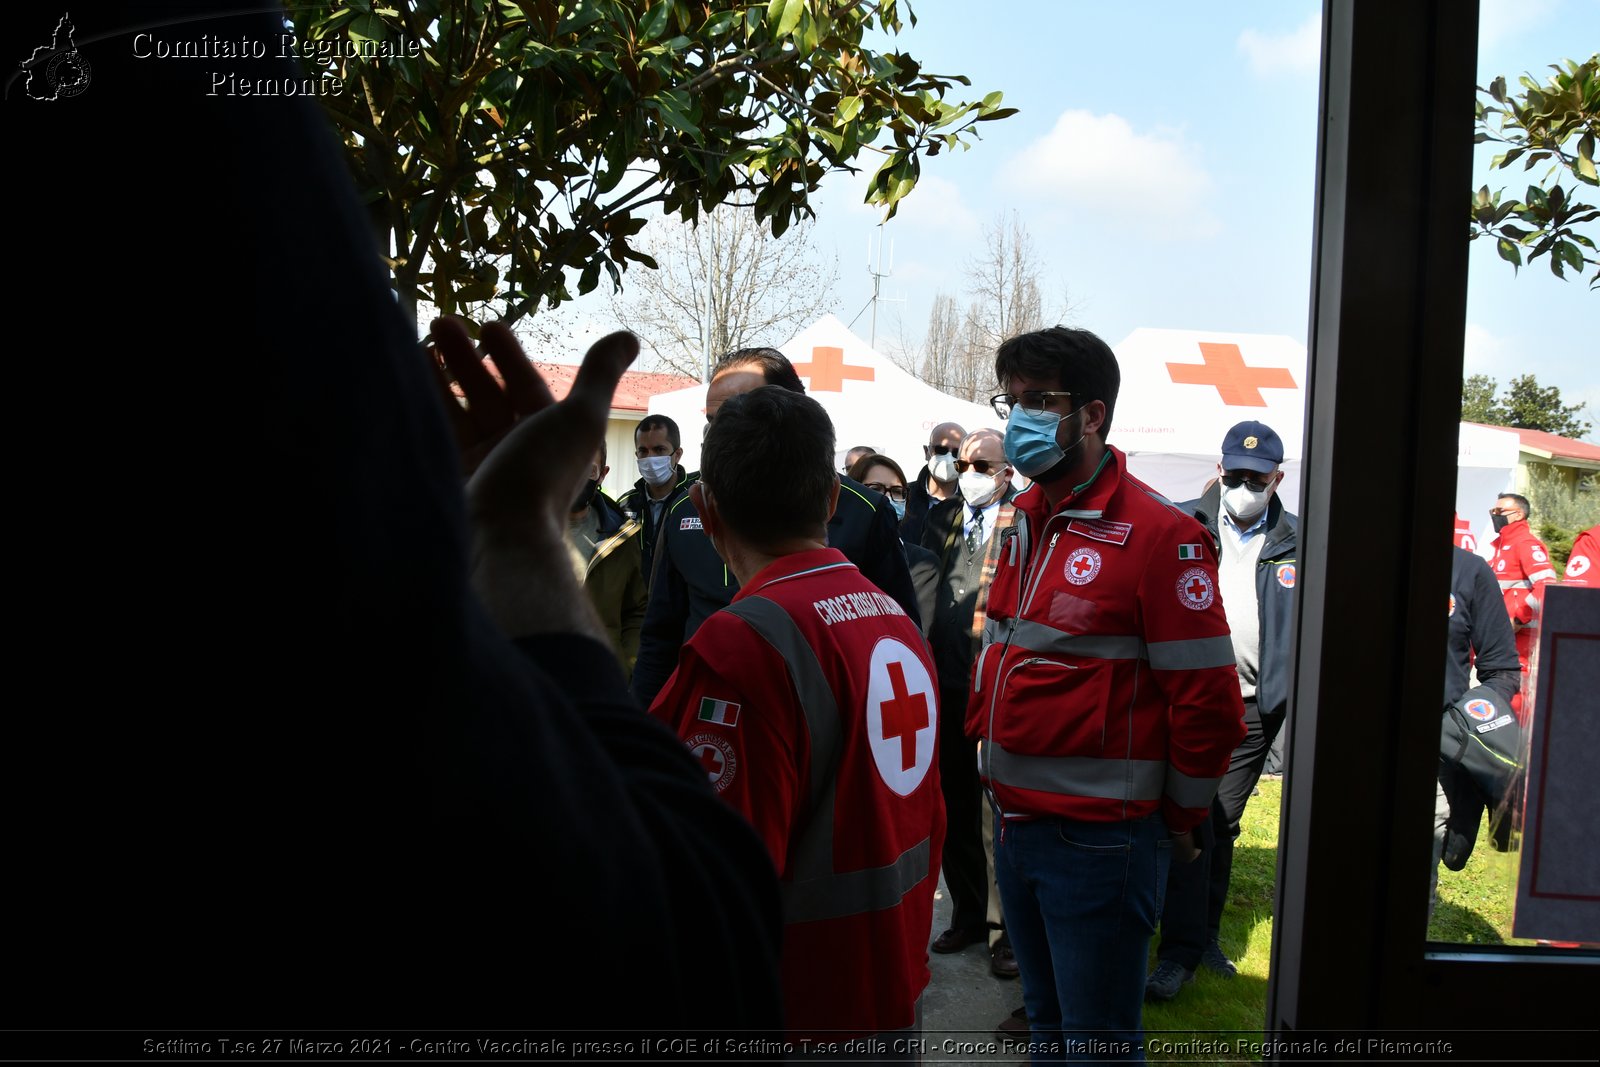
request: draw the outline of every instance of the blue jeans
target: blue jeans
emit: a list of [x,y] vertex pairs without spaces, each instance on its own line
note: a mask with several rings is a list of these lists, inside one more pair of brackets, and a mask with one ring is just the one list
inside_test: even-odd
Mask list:
[[995,866],[1008,932],[1020,972],[1036,1063],[1083,1059],[1143,1060],[1142,1010],[1149,941],[1158,923],[1172,853],[1163,820],[1158,815],[1135,821],[1092,823],[1053,818],[1006,821],[996,827]]

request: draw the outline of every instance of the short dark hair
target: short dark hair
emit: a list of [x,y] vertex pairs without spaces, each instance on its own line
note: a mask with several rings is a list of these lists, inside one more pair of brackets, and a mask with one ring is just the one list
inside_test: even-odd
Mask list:
[[1036,377],[1055,377],[1063,390],[1071,392],[1075,408],[1096,399],[1104,403],[1106,414],[1099,434],[1103,442],[1109,433],[1120,384],[1120,371],[1115,355],[1106,343],[1091,331],[1057,326],[1013,336],[1001,344],[996,354],[995,375],[1001,386],[1014,374]]
[[676,422],[668,416],[661,414],[652,414],[647,416],[638,423],[634,432],[634,439],[637,447],[639,434],[659,429],[665,429],[669,440],[675,451],[681,447],[681,436],[679,428]]
[[829,519],[829,496],[836,477],[833,469],[834,427],[822,406],[807,396],[775,386],[765,386],[729,399],[721,406],[706,435],[701,457],[701,481],[714,493],[720,515],[735,533],[761,546],[824,529]]
[[872,453],[861,457],[848,469],[847,476],[858,482],[864,482],[867,471],[876,466],[885,466],[892,470],[899,479],[902,485],[908,485],[907,480],[903,470],[895,460],[888,456],[877,453]]
[[755,366],[759,368],[767,385],[779,387],[795,393],[805,394],[805,389],[791,362],[779,350],[768,347],[752,347],[735,350],[721,357],[713,367],[710,377],[714,378],[725,371],[744,366]]
[[1502,493],[1497,496],[1497,500],[1506,499],[1510,499],[1514,501],[1519,509],[1523,511],[1525,518],[1530,519],[1532,515],[1530,503],[1526,497],[1515,493]]

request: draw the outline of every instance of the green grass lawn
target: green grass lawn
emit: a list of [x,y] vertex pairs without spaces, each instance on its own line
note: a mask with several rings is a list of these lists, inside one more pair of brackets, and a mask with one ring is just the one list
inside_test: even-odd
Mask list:
[[[1151,1062],[1240,1062],[1259,1057],[1219,1055],[1215,1052],[1164,1053],[1161,1041],[1180,1042],[1229,1030],[1234,1041],[1262,1038],[1267,993],[1281,781],[1261,781],[1259,795],[1251,798],[1242,821],[1242,835],[1236,844],[1229,899],[1222,921],[1220,944],[1239,967],[1239,976],[1229,981],[1201,968],[1192,984],[1170,1003],[1145,1005],[1144,1023]],[[1480,944],[1530,944],[1510,938],[1518,855],[1496,853],[1483,832],[1465,869],[1459,873],[1440,868],[1439,899],[1428,934],[1433,940]]]

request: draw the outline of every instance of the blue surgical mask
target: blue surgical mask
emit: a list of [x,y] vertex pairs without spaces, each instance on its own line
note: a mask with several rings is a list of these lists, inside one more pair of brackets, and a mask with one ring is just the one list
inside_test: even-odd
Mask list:
[[1008,419],[1004,442],[1005,454],[1012,466],[1026,477],[1033,478],[1050,470],[1065,458],[1066,451],[1081,444],[1083,435],[1065,449],[1056,440],[1059,424],[1081,409],[1062,415],[1049,412],[1034,414],[1018,405],[1012,409]]
[[898,519],[905,519],[906,503],[904,499],[898,500],[889,497],[890,505]]

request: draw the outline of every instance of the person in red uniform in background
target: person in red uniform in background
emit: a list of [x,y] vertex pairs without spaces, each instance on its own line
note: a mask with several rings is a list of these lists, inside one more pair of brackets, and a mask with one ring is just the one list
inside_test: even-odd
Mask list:
[[1470,552],[1477,553],[1477,540],[1468,522],[1457,513],[1455,516],[1453,538],[1455,547],[1462,548]]
[[1594,567],[1600,563],[1600,524],[1582,531],[1576,538],[1571,552],[1568,558],[1563,578],[1565,583],[1589,586],[1600,582],[1600,575],[1594,574]]
[[[938,774],[938,710],[934,667],[918,627],[824,538],[841,487],[832,466],[834,430],[822,406],[803,395],[770,385],[730,399],[719,408],[705,439],[700,482],[690,489],[705,532],[741,585],[729,606],[711,615],[685,645],[677,668],[650,710],[678,731],[722,798],[749,819],[765,842],[780,876],[785,922],[780,973],[790,1039],[821,1038],[828,1041],[920,1028],[919,998],[929,979],[926,950],[945,824]],[[891,1060],[909,1054],[903,1037],[882,1050]]]
[[[1529,662],[1537,639],[1538,585],[1557,578],[1547,547],[1529,528],[1530,506],[1526,498],[1517,494],[1502,494],[1490,513],[1497,535],[1494,541],[1495,554],[1491,562],[1513,627],[1524,685],[1529,677]],[[1513,696],[1512,707],[1520,722],[1527,722],[1521,692]]]

